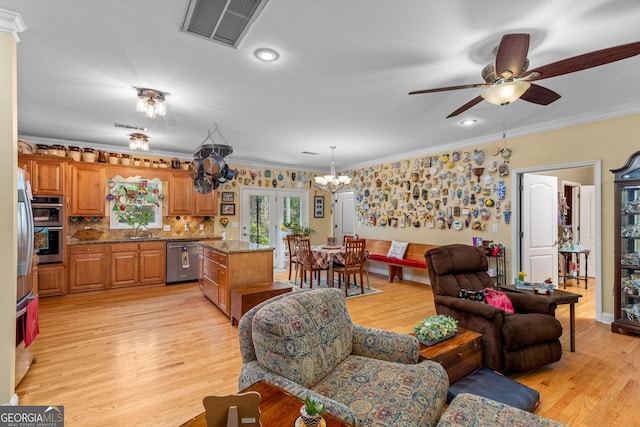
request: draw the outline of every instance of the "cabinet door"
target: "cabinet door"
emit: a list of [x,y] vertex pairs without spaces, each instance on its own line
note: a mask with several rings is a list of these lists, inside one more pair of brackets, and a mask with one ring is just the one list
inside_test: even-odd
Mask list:
[[46,296],[61,295],[66,293],[64,277],[64,265],[60,264],[43,264],[38,266],[38,292],[40,296]]
[[106,191],[105,168],[99,165],[74,165],[72,168],[72,182],[71,215],[96,215],[100,216],[104,215]]
[[222,312],[228,315],[229,313],[229,299],[230,299],[228,286],[228,282],[227,267],[219,264],[218,277],[218,285],[219,289],[218,306]]
[[194,194],[193,181],[188,175],[184,174],[175,175],[173,174],[169,176],[168,213],[170,215],[190,215],[192,212],[192,206]]
[[45,195],[62,195],[64,192],[64,186],[63,182],[66,163],[49,160],[34,160],[32,163],[31,180],[32,188],[34,194]]
[[216,191],[206,194],[201,194],[194,191],[194,195],[195,203],[193,211],[193,215],[208,216],[217,215],[218,211],[217,207],[218,203],[218,192]]
[[69,254],[69,292],[76,292],[106,288],[108,275],[106,253],[106,245],[79,245],[70,247]]
[[137,248],[134,250],[112,252],[110,259],[111,274],[110,287],[114,288],[134,285],[138,284],[139,257]]
[[140,244],[139,261],[140,261],[139,272],[139,282],[143,284],[150,283],[166,282],[166,247],[164,242],[152,242],[147,244],[143,243]]

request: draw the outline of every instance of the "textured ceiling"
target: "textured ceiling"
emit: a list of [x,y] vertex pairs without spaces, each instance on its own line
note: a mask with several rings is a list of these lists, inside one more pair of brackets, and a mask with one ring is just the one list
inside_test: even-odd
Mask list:
[[[531,33],[530,68],[595,50],[640,40],[640,2],[601,0],[547,0],[523,2],[452,0],[447,2],[370,0],[270,0],[238,50],[179,31],[187,0],[150,0],[93,2],[77,0],[0,0],[0,8],[19,13],[27,28],[18,45],[19,134],[37,143],[48,137],[73,145],[112,146],[114,150],[127,151],[127,130],[114,127],[115,122],[148,128],[153,154],[190,157],[215,124],[234,150],[232,162],[328,170],[332,145],[336,145],[336,168],[349,168],[431,151],[435,148],[500,140],[505,122],[509,137],[640,111],[640,56],[581,72],[545,80],[539,83],[561,94],[563,98],[547,107],[516,100],[507,109],[484,102],[456,118],[446,119],[447,115],[479,94],[481,89],[408,96],[410,90],[482,82],[481,69],[493,59],[491,51],[504,33],[523,32]],[[135,86],[169,91],[167,116],[151,119],[135,111]],[[270,47],[280,51],[280,61],[268,64],[259,62],[252,54],[258,47]],[[464,127],[459,124],[465,117],[479,120],[476,126]],[[304,155],[303,151],[320,153],[316,156]]]

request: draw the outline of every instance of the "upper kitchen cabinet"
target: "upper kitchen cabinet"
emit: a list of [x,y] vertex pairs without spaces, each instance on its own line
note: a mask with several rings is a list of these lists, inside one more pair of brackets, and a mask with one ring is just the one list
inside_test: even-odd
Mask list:
[[209,216],[217,214],[217,191],[206,194],[197,193],[194,188],[193,181],[185,171],[172,171],[169,177],[168,200],[167,215],[188,215]]
[[71,168],[71,215],[85,216],[83,215],[100,216],[105,215],[106,181],[105,178],[105,170],[104,166],[97,164],[74,164]]
[[30,180],[33,194],[38,195],[61,195],[65,192],[64,186],[69,160],[69,159],[51,156],[47,158],[40,156],[28,157],[21,154],[18,161],[18,166],[30,173]]

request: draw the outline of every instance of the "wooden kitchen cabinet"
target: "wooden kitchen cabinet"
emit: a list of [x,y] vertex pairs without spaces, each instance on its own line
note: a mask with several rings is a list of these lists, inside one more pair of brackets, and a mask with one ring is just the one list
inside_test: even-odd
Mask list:
[[40,296],[49,296],[62,295],[67,293],[65,282],[65,266],[61,263],[56,263],[54,264],[42,264],[38,266],[38,292]]
[[34,155],[28,155],[20,154],[17,166],[29,172],[32,191],[34,195],[63,195],[65,191],[64,187],[66,178],[67,170],[70,161],[69,159],[56,156]]
[[217,215],[217,203],[218,205],[217,190],[207,194],[201,194],[196,192],[193,185],[193,181],[186,171],[172,171],[169,177],[168,184],[168,204],[167,215],[189,215],[208,216]]
[[110,245],[110,287],[113,288],[166,282],[166,243],[163,241],[147,242],[115,243]]
[[108,270],[108,246],[104,244],[71,245],[68,250],[69,256],[69,292],[77,292],[101,289],[105,289],[107,286],[109,273]]
[[240,246],[235,250],[217,250],[210,247],[203,247],[201,251],[202,260],[199,279],[204,295],[210,300],[226,315],[230,315],[230,293],[232,289],[259,284],[273,282],[273,254],[271,249],[250,251],[245,248],[246,242],[222,242],[214,243],[213,246]]
[[88,164],[74,164],[71,169],[71,215],[86,216],[103,216],[105,212],[106,185],[105,172],[105,168],[103,165],[86,163]]

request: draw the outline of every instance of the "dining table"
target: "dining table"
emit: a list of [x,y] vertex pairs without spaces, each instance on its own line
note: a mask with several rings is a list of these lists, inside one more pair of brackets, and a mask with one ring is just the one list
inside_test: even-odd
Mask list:
[[[317,245],[311,245],[312,260],[314,264],[323,269],[327,269],[327,285],[333,287],[334,282],[333,267],[334,264],[344,264],[345,246],[339,246]],[[298,259],[302,259],[301,258],[298,254]]]

